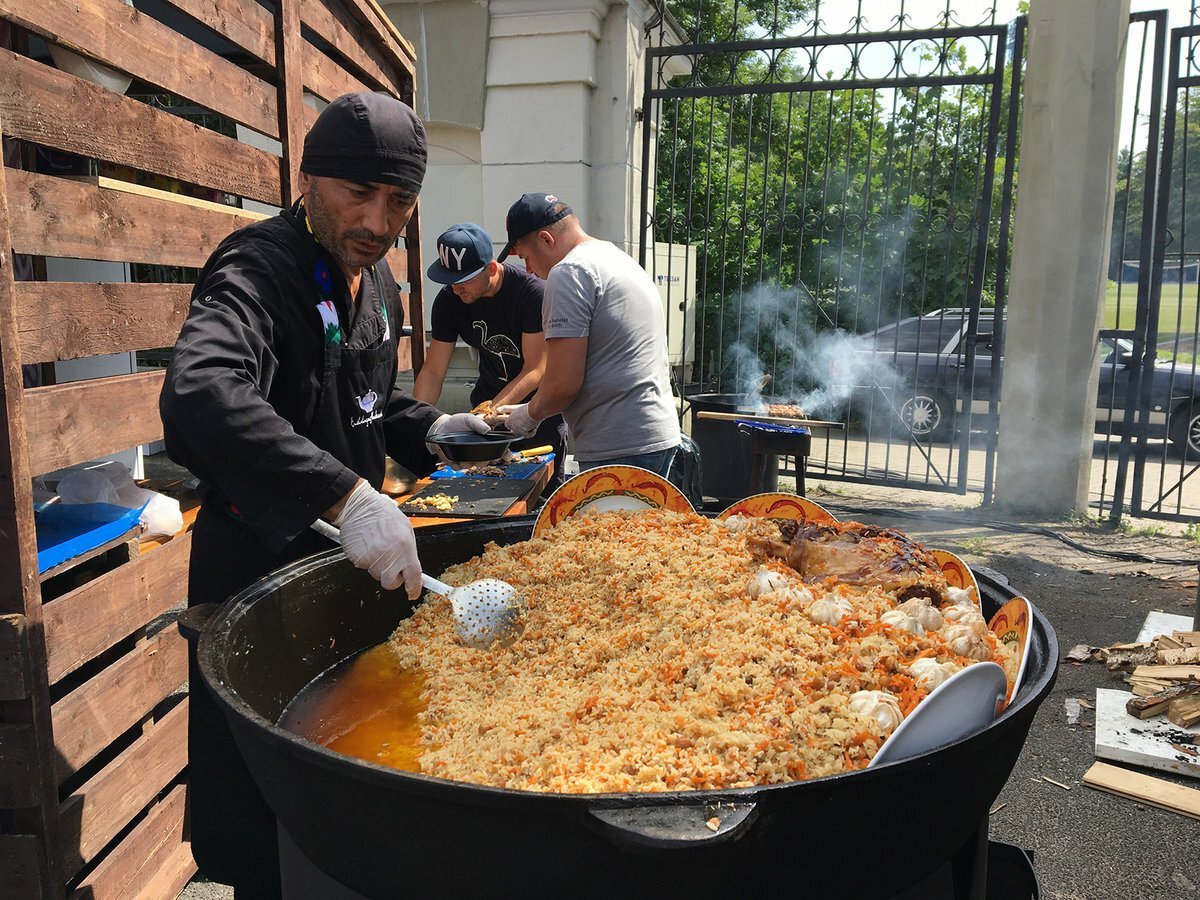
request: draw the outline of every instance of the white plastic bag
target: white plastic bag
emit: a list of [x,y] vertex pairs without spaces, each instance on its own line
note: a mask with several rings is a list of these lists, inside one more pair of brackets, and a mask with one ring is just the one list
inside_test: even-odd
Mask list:
[[173,536],[183,529],[183,519],[178,501],[164,495],[141,488],[133,480],[128,470],[122,464],[111,462],[70,471],[58,482],[57,491],[62,503],[73,504],[106,503],[131,509],[142,509],[139,519],[144,535]]

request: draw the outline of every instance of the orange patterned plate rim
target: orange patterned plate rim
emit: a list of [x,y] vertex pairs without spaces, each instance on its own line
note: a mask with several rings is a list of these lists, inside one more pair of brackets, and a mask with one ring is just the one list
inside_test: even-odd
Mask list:
[[967,563],[957,555],[949,551],[938,549],[932,549],[928,552],[934,557],[948,584],[961,589],[968,588],[973,588],[976,605],[981,607],[981,597],[977,580]]
[[996,635],[998,639],[1006,643],[1017,642],[1019,662],[1017,674],[1010,686],[1006,699],[1006,704],[1011,700],[1023,680],[1026,671],[1030,648],[1029,635],[1032,617],[1032,606],[1026,597],[1016,597],[1004,604],[990,620],[989,627]]
[[766,492],[746,497],[732,504],[721,512],[716,518],[721,521],[733,515],[779,519],[808,521],[822,523],[833,523],[839,520],[819,504],[798,495],[782,492]]
[[539,536],[564,520],[608,498],[617,498],[613,508],[636,508],[639,504],[647,508],[664,508],[678,512],[694,512],[694,508],[683,493],[666,479],[648,470],[633,466],[611,465],[589,469],[571,478],[554,491],[540,510],[533,529],[534,536]]

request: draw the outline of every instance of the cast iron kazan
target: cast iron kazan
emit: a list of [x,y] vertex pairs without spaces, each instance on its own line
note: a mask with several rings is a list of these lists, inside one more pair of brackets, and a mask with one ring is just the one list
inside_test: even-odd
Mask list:
[[[1013,702],[991,727],[953,745],[905,761],[844,775],[768,787],[661,794],[541,794],[477,786],[401,772],[326,750],[275,726],[285,706],[312,680],[349,657],[386,639],[411,608],[402,594],[381,592],[377,583],[335,551],[305,559],[273,573],[223,605],[205,624],[198,645],[200,673],[221,704],[254,778],[297,847],[328,876],[369,897],[438,896],[451,886],[459,896],[686,896],[690,898],[786,895],[793,897],[884,897],[899,894],[968,849],[1017,760],[1037,707],[1050,692],[1056,674],[1057,640],[1046,619],[1035,610],[1026,681]],[[433,573],[480,553],[491,540],[504,545],[530,537],[531,517],[423,529],[416,534],[423,565]],[[1013,593],[981,576],[985,613],[990,616]],[[715,833],[705,824],[715,816],[721,824]]]

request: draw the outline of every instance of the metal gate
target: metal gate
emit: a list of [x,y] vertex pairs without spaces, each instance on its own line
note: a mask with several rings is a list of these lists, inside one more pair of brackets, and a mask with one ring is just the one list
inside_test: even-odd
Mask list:
[[[1119,341],[1111,378],[1129,380],[1124,419],[1133,425],[1123,434],[1110,512],[1114,522],[1124,513],[1125,481],[1130,480],[1128,511],[1135,516],[1200,522],[1200,380],[1195,363],[1200,347],[1200,134],[1196,134],[1200,119],[1200,25],[1171,30],[1160,161],[1154,159],[1155,143],[1152,138],[1144,165],[1147,215],[1145,243],[1153,247],[1152,265],[1143,265],[1137,283],[1136,317],[1130,328],[1101,331],[1101,340]],[[1165,13],[1156,14],[1163,17],[1159,27],[1165,29]],[[1102,360],[1101,385],[1106,373]]]
[[[714,5],[689,0],[660,23],[658,44],[647,53],[643,109],[652,126],[644,129],[640,260],[666,294],[670,350],[684,417],[695,394],[734,393],[754,402],[764,393],[845,427],[815,430],[807,468],[811,477],[965,492],[969,486],[990,494],[1000,362],[991,349],[1001,339],[1013,180],[1023,23],[961,25],[947,5],[931,23],[916,23],[902,0],[888,5],[887,18],[870,20],[862,3],[814,3],[800,20],[787,17],[796,4],[757,4],[758,19],[717,23],[702,18]],[[684,41],[671,47],[668,24]]]

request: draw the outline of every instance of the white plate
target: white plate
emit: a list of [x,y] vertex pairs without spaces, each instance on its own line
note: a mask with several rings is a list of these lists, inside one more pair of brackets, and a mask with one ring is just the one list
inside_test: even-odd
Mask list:
[[984,728],[992,722],[1005,701],[1007,681],[1003,668],[994,662],[979,662],[971,665],[957,673],[924,698],[887,739],[869,765],[883,764],[908,758],[955,742]]

